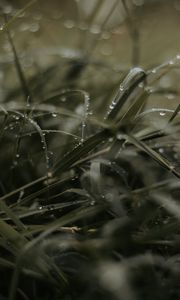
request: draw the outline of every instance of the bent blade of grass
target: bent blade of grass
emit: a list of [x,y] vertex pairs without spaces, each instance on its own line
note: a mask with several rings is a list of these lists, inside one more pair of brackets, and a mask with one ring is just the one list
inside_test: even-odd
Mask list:
[[[17,72],[21,86],[23,93],[24,93],[25,101],[25,103],[30,96],[31,98],[31,94],[26,80],[25,77],[24,73],[22,69],[21,64],[19,60],[17,52],[14,44],[13,39],[11,35],[7,26],[6,27],[6,31],[9,43],[11,47],[13,53],[14,59],[15,64]],[[7,22],[6,15],[5,17],[5,22]]]
[[168,123],[172,123],[173,121],[176,117],[180,111],[180,104],[178,104],[177,108],[176,108],[171,117],[172,118],[170,118]]
[[146,75],[145,71],[140,68],[133,68],[128,74],[125,78],[123,82],[121,83],[119,88],[115,96],[110,105],[109,109],[105,118],[106,119],[109,121],[116,119],[117,115],[120,113],[121,109],[124,105],[127,100],[132,93],[137,87],[138,85],[146,79]]

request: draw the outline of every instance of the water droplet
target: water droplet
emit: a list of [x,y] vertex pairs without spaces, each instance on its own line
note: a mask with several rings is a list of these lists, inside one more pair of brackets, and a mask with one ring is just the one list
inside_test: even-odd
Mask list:
[[111,110],[115,107],[114,106],[112,103],[109,107],[110,111]]
[[162,112],[164,111],[160,112],[160,116],[165,116],[166,114],[166,112]]
[[110,142],[114,142],[112,141],[114,140],[112,136],[111,139],[110,137],[108,141]]
[[120,91],[124,91],[124,87],[121,83],[119,90],[120,88]]
[[169,63],[169,65],[174,65],[174,61],[172,60],[170,60]]
[[43,206],[39,206],[38,209],[41,210],[43,209]]
[[154,90],[153,89],[152,87],[146,87],[145,90],[148,94],[152,94]]
[[16,157],[17,158],[21,157],[20,156],[17,152]]
[[180,60],[180,54],[177,54],[176,59],[179,60]]
[[144,83],[142,82],[141,83],[140,82],[138,86],[140,87],[138,88],[143,88],[144,87]]
[[65,20],[64,22],[64,26],[68,29],[72,29],[75,25],[73,20],[67,19],[69,20]]
[[116,137],[119,141],[120,140],[124,139],[123,135],[119,133],[117,133]]
[[154,68],[151,72],[154,74],[156,74],[157,70],[155,69]]
[[52,172],[48,172],[47,174],[48,178],[52,178],[53,176]]
[[93,113],[94,112],[90,111],[89,110],[88,115],[93,115]]
[[160,154],[164,153],[164,149],[163,148],[159,148],[158,152],[159,150],[159,153],[162,153]]
[[171,93],[167,95],[167,99],[169,100],[173,100],[175,97],[175,95]]
[[52,113],[52,117],[55,117],[53,118],[57,117],[57,113]]
[[30,32],[34,32],[33,33],[38,31],[40,27],[39,23],[35,22],[31,24],[29,28]]
[[101,28],[97,25],[92,25],[90,29],[90,32],[93,34],[99,34],[101,32]]
[[63,96],[60,98],[62,102],[66,102],[66,100],[67,100],[65,96]]

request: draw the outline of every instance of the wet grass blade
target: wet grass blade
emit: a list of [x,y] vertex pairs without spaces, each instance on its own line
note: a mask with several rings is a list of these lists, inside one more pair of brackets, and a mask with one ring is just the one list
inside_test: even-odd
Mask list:
[[104,130],[100,132],[87,139],[87,140],[82,143],[69,153],[60,159],[54,166],[52,170],[52,173],[55,174],[58,172],[63,172],[67,170],[74,164],[85,156],[91,151],[93,150],[103,142],[107,141],[107,140],[111,135],[110,131],[106,130]]
[[116,94],[110,105],[106,118],[109,121],[115,121],[115,120],[117,116],[120,112],[125,103],[128,99],[129,97],[141,82],[145,82],[144,81],[146,78],[146,73],[140,68],[133,68],[125,78],[123,82],[120,85],[119,89]]
[[[6,31],[8,39],[9,42],[13,53],[14,59],[15,64],[17,72],[20,82],[22,90],[24,94],[25,102],[26,102],[28,98],[31,98],[31,93],[28,86],[24,73],[22,69],[21,64],[19,60],[18,55],[16,51],[16,50],[12,37],[8,28],[8,26],[6,26]],[[7,24],[6,14],[5,16],[5,21]]]

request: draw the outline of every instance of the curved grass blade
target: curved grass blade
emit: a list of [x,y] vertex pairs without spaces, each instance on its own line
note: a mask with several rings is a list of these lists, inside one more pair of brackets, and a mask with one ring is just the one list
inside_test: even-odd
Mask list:
[[[11,35],[9,31],[8,26],[6,26],[6,31],[9,43],[11,47],[13,53],[14,59],[15,64],[17,72],[21,85],[22,90],[24,94],[25,99],[25,103],[30,97],[31,99],[31,93],[29,89],[28,84],[27,84],[25,76],[20,63],[16,49]],[[5,14],[5,21],[7,24],[7,18]]]
[[112,101],[106,116],[105,119],[109,121],[114,121],[124,105],[127,100],[132,93],[140,83],[145,81],[146,77],[146,74],[144,70],[140,68],[133,68],[128,74],[125,78],[123,82],[121,83],[119,88],[113,100]]

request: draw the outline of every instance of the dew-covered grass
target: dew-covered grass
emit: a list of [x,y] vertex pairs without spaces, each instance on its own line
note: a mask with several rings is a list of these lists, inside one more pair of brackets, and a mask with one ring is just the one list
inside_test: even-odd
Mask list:
[[[134,18],[126,0],[122,2],[127,18],[132,44],[131,68],[120,68],[92,55],[95,46],[98,41],[97,37],[91,41],[91,48],[87,51],[73,52],[73,55],[59,53],[60,59],[46,66],[47,53],[44,53],[44,67],[28,75],[22,61],[24,57],[18,51],[13,33],[13,29],[19,16],[30,10],[37,1],[33,0],[13,13],[3,4],[1,34],[8,44],[12,56],[3,71],[12,83],[9,90],[5,84],[1,99],[0,107],[0,299],[49,300],[80,300],[100,299],[125,300],[169,300],[180,299],[180,270],[179,266],[180,208],[179,200],[180,192],[180,121],[179,88],[178,84],[166,85],[164,79],[178,77],[180,65],[180,54],[145,69],[137,64],[139,59],[138,38],[138,27],[134,26]],[[102,32],[108,20],[119,2],[115,0],[102,23]],[[92,27],[96,12],[103,8],[100,0],[89,18]],[[157,98],[169,97],[171,101],[176,100],[171,107],[164,105]],[[64,24],[70,28],[75,24],[68,19]],[[98,38],[102,33],[98,31]],[[13,68],[13,73],[8,72]]]

